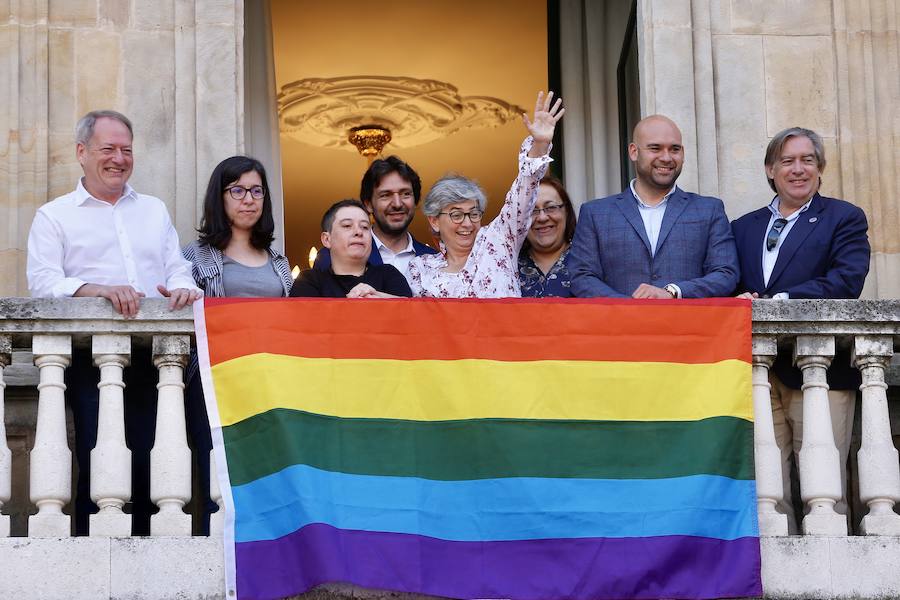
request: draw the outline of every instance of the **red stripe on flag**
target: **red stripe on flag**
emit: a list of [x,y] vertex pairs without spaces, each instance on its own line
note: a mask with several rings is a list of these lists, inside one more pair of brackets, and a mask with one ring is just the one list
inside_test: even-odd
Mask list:
[[663,362],[702,364],[734,359],[750,362],[751,302],[736,299],[680,300],[555,299],[449,300],[417,299],[379,300],[308,299],[211,299],[205,299],[207,333],[209,337],[212,365],[242,356],[264,352],[302,357],[417,360],[485,359],[503,361],[561,360]]

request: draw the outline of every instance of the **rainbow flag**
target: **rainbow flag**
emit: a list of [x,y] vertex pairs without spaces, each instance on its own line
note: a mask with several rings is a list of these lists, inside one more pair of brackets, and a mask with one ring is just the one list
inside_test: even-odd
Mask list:
[[196,313],[198,346],[226,510],[227,586],[239,598],[278,598],[300,593],[324,582],[349,582],[363,587],[458,598],[505,598],[513,600],[742,597],[762,595],[753,457],[750,303],[744,301],[468,300],[206,299]]

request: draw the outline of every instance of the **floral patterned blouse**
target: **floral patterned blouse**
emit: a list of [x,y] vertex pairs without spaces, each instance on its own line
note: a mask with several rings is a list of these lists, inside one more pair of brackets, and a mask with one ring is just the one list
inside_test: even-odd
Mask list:
[[448,264],[444,253],[418,256],[409,261],[408,278],[414,296],[442,298],[487,298],[520,297],[520,289],[517,265],[519,251],[530,227],[531,215],[537,196],[539,183],[552,159],[547,155],[535,158],[527,157],[533,141],[530,135],[522,144],[519,154],[519,174],[511,186],[499,215],[489,224],[479,229],[471,251],[464,266],[459,272],[451,273],[444,271]]
[[572,297],[571,284],[571,279],[568,268],[568,258],[571,247],[568,247],[560,256],[546,275],[537,266],[527,251],[520,252],[518,263],[518,270],[522,297]]

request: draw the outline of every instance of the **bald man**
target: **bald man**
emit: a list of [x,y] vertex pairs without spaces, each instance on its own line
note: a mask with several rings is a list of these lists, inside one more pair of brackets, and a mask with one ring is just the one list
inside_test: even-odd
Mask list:
[[637,176],[623,193],[585,203],[581,209],[569,257],[573,293],[579,297],[694,298],[730,296],[739,282],[739,268],[735,244],[721,199],[684,192],[675,185],[683,165],[684,153],[681,132],[674,122],[661,115],[654,115],[641,120],[635,128],[628,152]]

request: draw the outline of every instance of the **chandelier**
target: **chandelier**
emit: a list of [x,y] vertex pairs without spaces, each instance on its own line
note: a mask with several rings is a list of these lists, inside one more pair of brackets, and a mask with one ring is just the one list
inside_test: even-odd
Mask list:
[[457,88],[449,83],[434,80],[384,76],[350,76],[331,78],[307,78],[284,85],[278,96],[278,108],[281,133],[303,143],[319,147],[354,150],[371,160],[389,143],[397,149],[410,148],[438,140],[462,130],[497,127],[518,119],[525,109],[499,99],[485,96],[461,96]]

